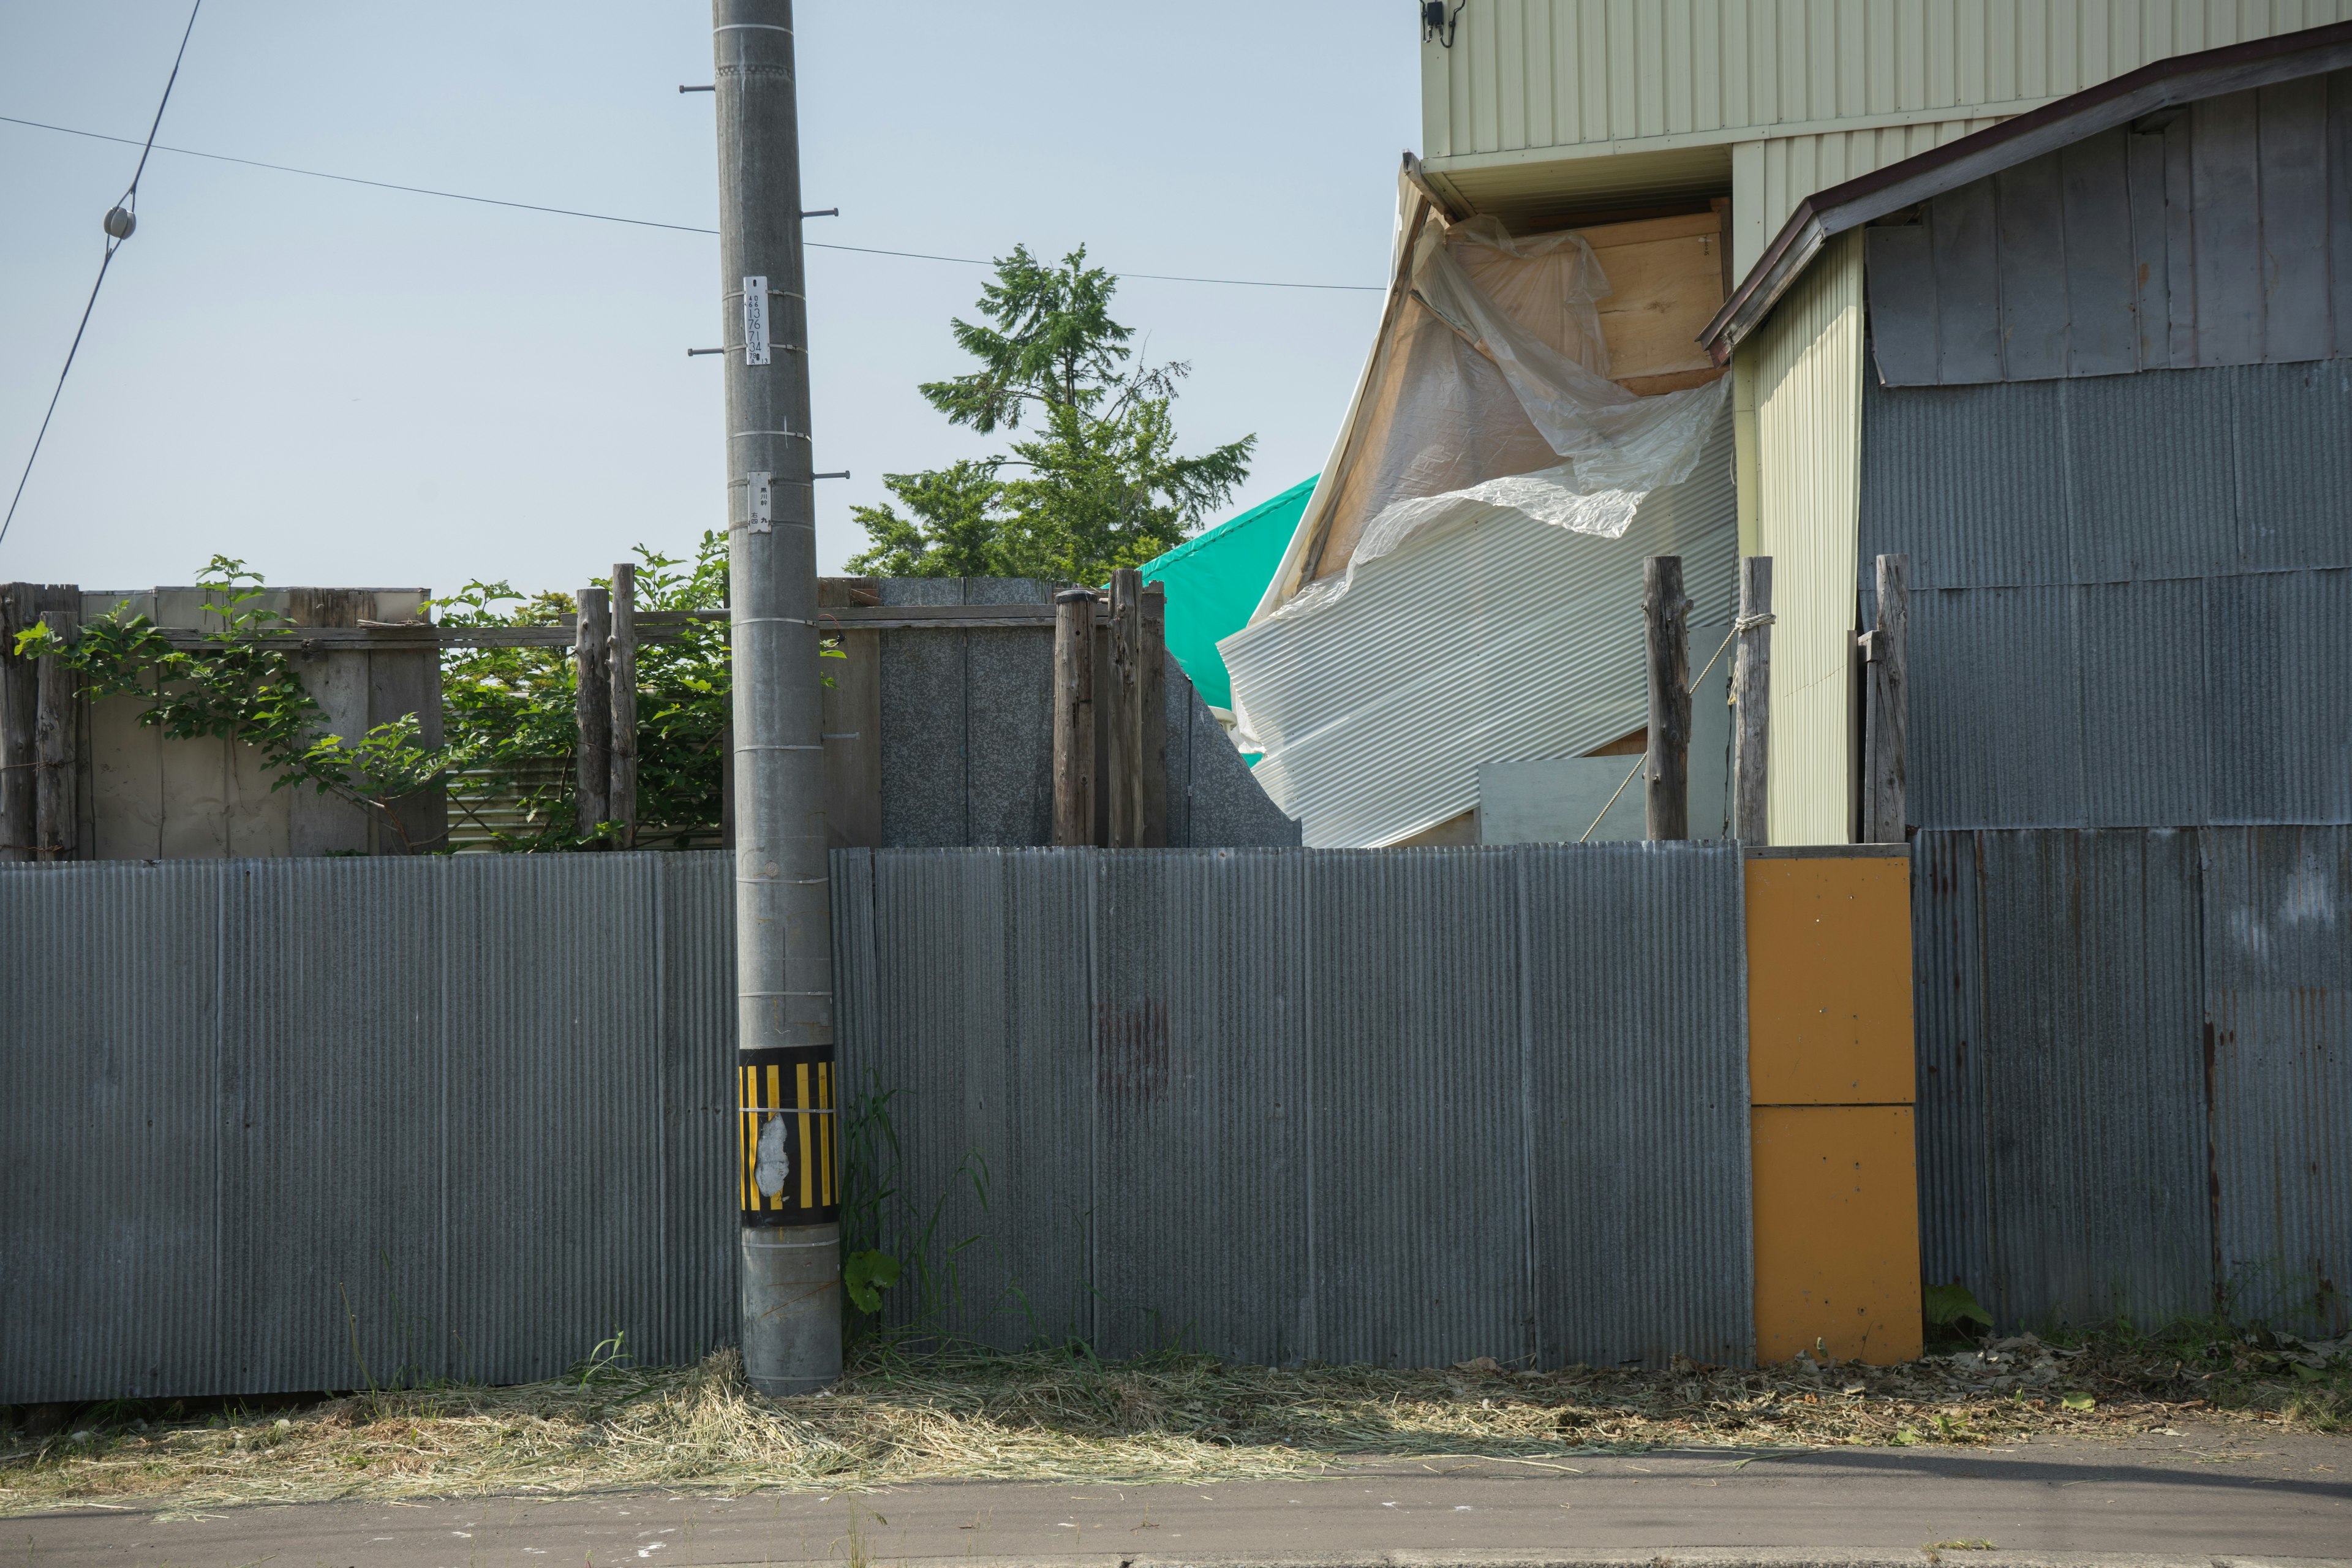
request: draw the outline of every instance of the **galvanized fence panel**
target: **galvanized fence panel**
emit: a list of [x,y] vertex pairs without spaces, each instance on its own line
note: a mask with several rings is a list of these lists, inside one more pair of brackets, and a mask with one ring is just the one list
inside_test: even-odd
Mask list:
[[2352,1058],[2343,1010],[2352,991],[2352,949],[2335,927],[2351,887],[2352,833],[2343,828],[1923,831],[1913,847],[1922,1252],[1927,1279],[1967,1283],[2006,1328],[2126,1316],[2146,1325],[2217,1310],[2307,1328],[2346,1325],[2341,1282],[2352,1269]]
[[892,1313],[1005,1347],[1080,1332],[1106,1356],[1182,1345],[1232,1359],[1440,1364],[1486,1353],[1506,1360],[1747,1359],[1753,1352],[1741,881],[1736,849],[1637,845],[1393,851],[845,850],[835,857],[844,1057],[851,1082],[887,1095],[890,1198],[865,1231],[924,1263]]
[[0,974],[12,1091],[0,1113],[6,1180],[0,1186],[0,1400],[289,1392],[446,1376],[512,1381],[553,1375],[615,1333],[642,1360],[686,1362],[733,1339],[735,1247],[730,1204],[731,929],[723,856],[706,854],[110,863],[0,868]]
[[2213,1219],[2227,1303],[2236,1314],[2291,1322],[2315,1322],[2336,1333],[2352,1322],[2352,828],[2248,828],[2208,833],[2204,870],[2207,1050],[2212,1106],[2211,1152],[2218,1173]]

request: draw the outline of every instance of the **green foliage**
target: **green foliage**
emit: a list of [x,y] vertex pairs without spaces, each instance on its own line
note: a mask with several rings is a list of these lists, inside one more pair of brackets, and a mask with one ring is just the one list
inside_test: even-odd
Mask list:
[[885,485],[906,512],[888,503],[854,509],[872,545],[849,563],[852,571],[902,576],[1002,575],[1097,584],[1114,568],[1142,564],[1184,540],[1246,479],[1255,435],[1190,458],[1177,455],[1172,404],[1188,363],[1129,364],[1132,330],[1108,314],[1117,281],[1106,269],[1086,266],[1084,247],[1049,266],[1017,246],[981,293],[982,322],[952,321],[956,341],[980,368],[919,389],[949,421],[985,435],[1030,429],[1008,452],[919,473],[885,475]]
[[881,1291],[898,1284],[901,1275],[901,1264],[896,1257],[885,1251],[872,1249],[849,1252],[844,1257],[843,1276],[845,1289],[850,1301],[866,1314],[878,1313],[881,1308]]
[[276,789],[303,784],[362,806],[395,832],[410,853],[431,852],[439,845],[414,841],[394,805],[446,779],[448,769],[445,750],[423,746],[414,716],[374,727],[354,743],[326,731],[322,711],[305,688],[289,656],[295,623],[260,605],[265,580],[242,562],[215,554],[199,578],[207,610],[223,624],[205,632],[202,648],[176,649],[148,617],[121,608],[84,625],[77,640],[66,644],[43,622],[19,634],[15,649],[20,657],[57,656],[76,671],[93,698],[131,696],[145,703],[138,720],[173,739],[231,738],[257,749]]
[[[471,771],[469,780],[523,802],[530,825],[522,831],[492,830],[498,847],[513,850],[568,849],[614,839],[617,830],[609,826],[584,838],[577,832],[574,778],[576,670],[572,651],[564,647],[450,649],[444,660],[444,722],[448,749]],[[638,646],[638,822],[637,847],[680,847],[688,836],[719,823],[724,760],[717,742],[730,718],[730,690],[728,630],[723,620],[697,620],[679,628],[678,640]],[[713,530],[702,534],[690,562],[638,546],[637,607],[640,614],[724,607],[728,580],[726,536]],[[554,625],[574,609],[571,595],[551,592],[527,595],[508,584],[475,582],[437,602],[444,626]]]
[[1988,1330],[1993,1325],[1990,1315],[1964,1286],[1956,1281],[1949,1284],[1924,1286],[1922,1297],[1924,1313],[1928,1328],[1958,1331],[1963,1322],[1974,1322]]

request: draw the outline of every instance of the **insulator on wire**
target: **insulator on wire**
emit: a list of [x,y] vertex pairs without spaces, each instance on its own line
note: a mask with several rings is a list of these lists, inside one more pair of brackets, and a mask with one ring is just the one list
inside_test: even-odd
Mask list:
[[124,207],[119,205],[110,209],[104,217],[103,226],[105,232],[118,242],[126,239],[134,232],[136,225],[135,214]]

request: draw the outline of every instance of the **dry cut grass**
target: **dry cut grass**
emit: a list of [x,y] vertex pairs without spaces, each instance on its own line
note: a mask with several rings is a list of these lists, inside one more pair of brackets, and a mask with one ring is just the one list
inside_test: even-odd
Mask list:
[[2109,1335],[2063,1347],[2026,1336],[1886,1369],[1808,1360],[1751,1372],[1676,1362],[1672,1368],[1511,1372],[1484,1359],[1441,1371],[1233,1366],[1189,1354],[1109,1364],[1062,1351],[1013,1354],[865,1351],[834,1392],[772,1402],[748,1389],[732,1351],[687,1369],[637,1370],[604,1364],[559,1382],[516,1387],[455,1386],[352,1395],[291,1410],[157,1420],[142,1410],[89,1411],[56,1436],[14,1439],[0,1454],[0,1513],[89,1504],[194,1510],[250,1502],[660,1487],[851,1489],[950,1478],[1139,1482],[1292,1477],[1365,1456],[1478,1456],[1572,1469],[1576,1455],[1660,1447],[1988,1443],[2060,1432],[2098,1436],[2159,1430],[2187,1419],[2298,1424],[2327,1430],[2352,1415],[2352,1342],[2146,1341]]

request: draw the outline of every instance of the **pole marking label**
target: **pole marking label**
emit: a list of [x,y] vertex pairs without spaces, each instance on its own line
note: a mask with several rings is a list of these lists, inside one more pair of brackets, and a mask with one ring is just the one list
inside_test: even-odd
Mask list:
[[745,365],[768,365],[771,361],[767,279],[763,275],[743,279]]

